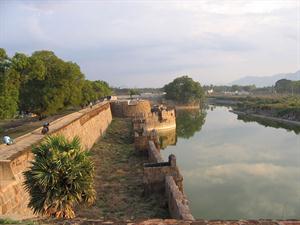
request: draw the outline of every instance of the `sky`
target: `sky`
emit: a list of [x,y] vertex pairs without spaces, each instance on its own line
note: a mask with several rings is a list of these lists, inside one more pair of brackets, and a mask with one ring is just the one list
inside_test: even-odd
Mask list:
[[65,60],[76,62],[89,80],[105,80],[111,85],[117,87],[161,87],[178,76],[187,75],[203,84],[226,84],[236,79],[249,75],[262,76],[284,73],[294,72],[300,68],[300,0],[221,0],[177,1],[142,0],[138,1],[85,1],[81,0],[51,1],[41,0],[25,1],[0,0],[0,47],[4,48],[11,57],[17,52],[22,52],[28,54],[38,50],[53,50],[57,56]]

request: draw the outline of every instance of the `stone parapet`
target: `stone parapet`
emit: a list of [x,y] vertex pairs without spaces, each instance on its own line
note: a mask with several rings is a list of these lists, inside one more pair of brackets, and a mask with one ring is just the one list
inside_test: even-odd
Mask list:
[[155,163],[159,163],[164,161],[160,153],[160,149],[158,148],[157,147],[153,141],[151,140],[149,141],[148,142],[148,158],[149,162]]
[[171,176],[166,176],[165,181],[165,193],[167,197],[168,201],[168,204],[169,212],[172,218],[183,220],[194,220],[194,217],[193,217],[189,208],[187,199],[184,194],[180,191],[174,180],[175,179]]
[[147,147],[147,154],[149,162],[144,164],[144,174],[143,176],[144,192],[146,195],[150,195],[153,193],[160,193],[166,195],[166,200],[170,214],[172,218],[190,220],[194,220],[189,208],[187,199],[184,194],[183,189],[183,178],[176,164],[176,159],[175,155],[170,154],[168,162],[164,161],[160,153],[160,149],[158,143],[154,142],[157,140],[157,132],[154,131],[150,133],[145,132],[141,135],[138,135],[135,140],[139,143],[135,145],[138,151],[140,150],[142,153]]

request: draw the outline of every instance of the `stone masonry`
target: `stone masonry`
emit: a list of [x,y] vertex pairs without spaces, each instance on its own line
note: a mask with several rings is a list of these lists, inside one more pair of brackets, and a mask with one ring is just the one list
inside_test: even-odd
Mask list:
[[[27,192],[23,189],[23,173],[30,165],[30,161],[33,160],[33,156],[31,152],[31,146],[40,142],[45,136],[41,134],[41,127],[27,134],[15,139],[15,143],[12,145],[0,145],[0,215],[4,215],[15,218],[24,218],[33,216],[32,211],[27,206],[29,197]],[[65,116],[51,123],[50,126],[49,134],[62,134],[68,138],[72,138],[78,136],[81,140],[84,149],[88,149],[92,147],[96,140],[101,137],[112,120],[112,116],[109,103],[102,103],[92,107],[92,109],[88,108]]]

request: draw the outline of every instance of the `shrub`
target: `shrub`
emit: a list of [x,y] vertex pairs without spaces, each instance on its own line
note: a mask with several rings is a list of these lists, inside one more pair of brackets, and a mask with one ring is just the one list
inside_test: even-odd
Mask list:
[[75,214],[73,209],[75,205],[81,203],[92,204],[95,200],[95,191],[93,185],[93,181],[94,167],[89,155],[89,151],[83,151],[78,137],[75,137],[73,140],[69,141],[63,136],[59,135],[60,136],[49,136],[39,145],[33,147],[32,151],[35,159],[32,163],[32,165],[28,171],[24,172],[25,178],[24,184],[25,188],[30,194],[30,200],[28,206],[34,210],[34,213],[39,213],[48,216],[53,216],[59,218],[73,218]]

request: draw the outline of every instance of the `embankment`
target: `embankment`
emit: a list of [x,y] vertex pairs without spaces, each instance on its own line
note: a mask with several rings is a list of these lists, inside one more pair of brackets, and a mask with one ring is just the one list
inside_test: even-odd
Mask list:
[[[15,139],[14,145],[0,145],[0,215],[10,216],[16,218],[32,217],[33,215],[31,210],[27,206],[29,197],[27,192],[23,189],[23,173],[30,165],[30,161],[33,160],[33,156],[31,152],[31,146],[39,143],[45,137],[41,133],[41,127],[27,134]],[[86,149],[90,149],[98,138],[101,137],[106,130],[112,119],[111,111],[109,103],[102,103],[86,109],[65,116],[51,123],[50,126],[49,134],[61,134],[68,138],[72,138],[78,136],[81,140],[82,145]]]
[[273,121],[280,123],[281,123],[294,126],[300,126],[300,121],[296,121],[285,119],[280,118],[266,115],[257,114],[253,113],[249,113],[235,110],[229,110],[237,115],[248,116],[255,118],[268,120]]

